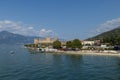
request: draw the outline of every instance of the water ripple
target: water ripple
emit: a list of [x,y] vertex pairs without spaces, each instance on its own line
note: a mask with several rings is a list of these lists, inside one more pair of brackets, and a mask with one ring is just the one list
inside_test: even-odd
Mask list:
[[[3,49],[0,50],[1,54],[0,55],[0,80],[120,80],[120,57],[110,56],[100,56],[82,55],[73,55],[57,54],[53,54],[51,53],[47,54],[39,53],[35,54],[31,54],[24,49],[17,45],[14,45],[12,46],[5,47],[9,49],[7,51],[3,51]],[[6,52],[14,49],[16,50],[16,54],[11,56],[11,55]]]

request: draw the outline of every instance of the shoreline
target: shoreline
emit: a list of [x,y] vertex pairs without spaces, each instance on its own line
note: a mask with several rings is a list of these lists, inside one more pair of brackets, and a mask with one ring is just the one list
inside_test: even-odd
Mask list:
[[[44,51],[46,52],[43,51],[42,53],[49,53],[62,54],[71,54],[75,55],[73,54],[78,55],[76,54],[81,55],[105,55],[116,56],[120,56],[120,51],[112,50],[87,50],[73,51],[64,51],[58,50],[56,51]],[[27,48],[30,49],[32,51],[38,52],[39,54],[39,52],[40,51],[35,48]]]
[[120,51],[108,50],[107,50],[100,52],[94,51],[90,51],[86,50],[88,51],[58,51],[53,53],[62,54],[72,54],[85,55],[105,55],[108,56],[106,55],[113,56],[120,56]]

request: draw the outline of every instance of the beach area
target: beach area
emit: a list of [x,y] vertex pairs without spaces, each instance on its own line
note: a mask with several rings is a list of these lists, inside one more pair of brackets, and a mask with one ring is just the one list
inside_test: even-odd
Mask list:
[[120,51],[110,50],[99,51],[95,50],[94,51],[92,50],[83,50],[79,51],[58,51],[54,53],[63,54],[72,54],[85,55],[103,55],[116,56],[120,56]]
[[27,47],[29,51],[36,53],[42,53],[40,52],[44,53],[48,53],[61,54],[71,54],[75,55],[73,54],[77,55],[75,54],[82,55],[105,55],[116,56],[120,56],[120,50],[82,50],[74,51],[72,50],[68,51],[53,49],[43,49],[43,51],[39,50],[43,48],[38,49],[40,48],[35,48]]

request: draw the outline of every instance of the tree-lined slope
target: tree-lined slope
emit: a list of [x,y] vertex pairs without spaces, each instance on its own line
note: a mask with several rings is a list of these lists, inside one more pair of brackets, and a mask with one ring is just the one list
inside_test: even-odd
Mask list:
[[120,27],[114,29],[103,33],[91,38],[86,39],[88,40],[100,40],[104,43],[109,43],[113,45],[118,44],[120,44]]

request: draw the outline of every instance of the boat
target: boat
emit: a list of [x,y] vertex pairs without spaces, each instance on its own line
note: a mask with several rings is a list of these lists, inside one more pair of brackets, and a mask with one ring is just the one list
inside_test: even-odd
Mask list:
[[10,54],[14,54],[15,52],[14,51],[10,51]]

